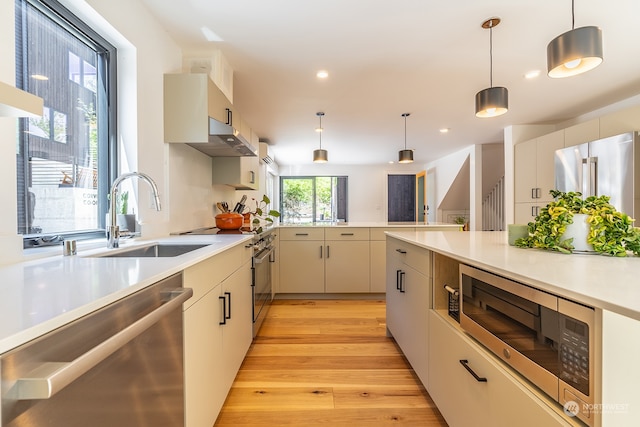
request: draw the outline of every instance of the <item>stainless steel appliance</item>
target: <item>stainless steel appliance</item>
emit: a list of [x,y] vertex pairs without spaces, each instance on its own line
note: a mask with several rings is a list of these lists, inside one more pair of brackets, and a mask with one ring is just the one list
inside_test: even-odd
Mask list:
[[618,210],[627,214],[632,217],[640,212],[640,166],[640,159],[636,160],[640,153],[638,132],[627,133],[558,150],[555,154],[555,183],[556,189],[565,192],[581,192],[584,197],[593,195],[598,196],[605,195],[610,197],[610,202]]
[[497,275],[466,265],[460,265],[460,292],[462,296],[460,307],[460,326],[528,380],[562,405],[573,402],[579,410],[577,417],[589,425],[593,425],[596,414],[590,412],[594,402],[594,384],[596,376],[595,310],[591,308]]
[[252,260],[252,288],[253,310],[253,335],[256,335],[267,313],[273,297],[272,274],[272,266],[275,261],[275,246],[276,238],[275,229],[271,227],[264,227],[262,232],[257,234],[249,228],[243,228],[239,230],[220,230],[214,227],[206,227],[185,232],[179,233],[181,235],[201,235],[224,234],[246,234],[253,235],[251,246],[253,251]]
[[254,249],[254,253],[252,261],[253,277],[252,285],[253,293],[253,335],[256,335],[266,316],[273,297],[272,282],[272,265],[275,261],[275,235],[273,229],[268,229],[257,235],[254,239],[253,245]]
[[3,355],[0,360],[2,404],[1,415],[3,427],[35,426],[64,427],[163,426],[174,427],[184,426],[183,334],[182,303],[192,295],[192,290],[182,288],[182,274],[177,274],[153,285]]

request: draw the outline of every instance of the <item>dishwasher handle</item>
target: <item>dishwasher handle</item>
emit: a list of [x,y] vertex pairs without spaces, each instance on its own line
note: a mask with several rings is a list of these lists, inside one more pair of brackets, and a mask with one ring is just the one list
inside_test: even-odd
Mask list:
[[90,350],[70,362],[46,362],[37,367],[28,375],[16,380],[17,400],[33,400],[50,398],[104,360],[112,354],[152,326],[172,311],[180,306],[193,295],[193,290],[189,288],[184,288],[176,292],[171,293],[172,298],[161,306]]

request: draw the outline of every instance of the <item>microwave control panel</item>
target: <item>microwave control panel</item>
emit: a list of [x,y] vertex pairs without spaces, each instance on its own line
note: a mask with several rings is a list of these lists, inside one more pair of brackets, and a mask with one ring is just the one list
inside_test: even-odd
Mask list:
[[589,395],[589,333],[587,324],[571,318],[561,315],[560,318],[560,341],[559,346],[560,378],[585,394]]

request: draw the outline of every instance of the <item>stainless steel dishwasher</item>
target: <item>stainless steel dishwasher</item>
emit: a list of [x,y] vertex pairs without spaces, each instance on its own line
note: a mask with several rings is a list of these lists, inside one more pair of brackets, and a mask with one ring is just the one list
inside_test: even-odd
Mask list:
[[192,295],[192,290],[182,288],[182,274],[176,274],[7,353],[0,358],[2,404],[1,409],[2,427],[75,427],[184,426],[184,418],[182,303]]

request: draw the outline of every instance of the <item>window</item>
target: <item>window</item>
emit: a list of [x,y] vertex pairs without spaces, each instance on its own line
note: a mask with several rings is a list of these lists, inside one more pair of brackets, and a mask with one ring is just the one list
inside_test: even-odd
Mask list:
[[85,24],[54,0],[16,0],[16,86],[43,98],[45,107],[43,117],[22,119],[18,123],[17,142],[18,232],[24,236],[25,247],[59,242],[68,235],[76,238],[104,236],[108,187],[114,176],[116,163],[115,134],[115,66],[116,50],[112,46]]
[[279,220],[283,223],[307,223],[341,221],[347,221],[347,176],[311,176],[309,177],[281,177],[280,184],[280,210],[281,216]]

